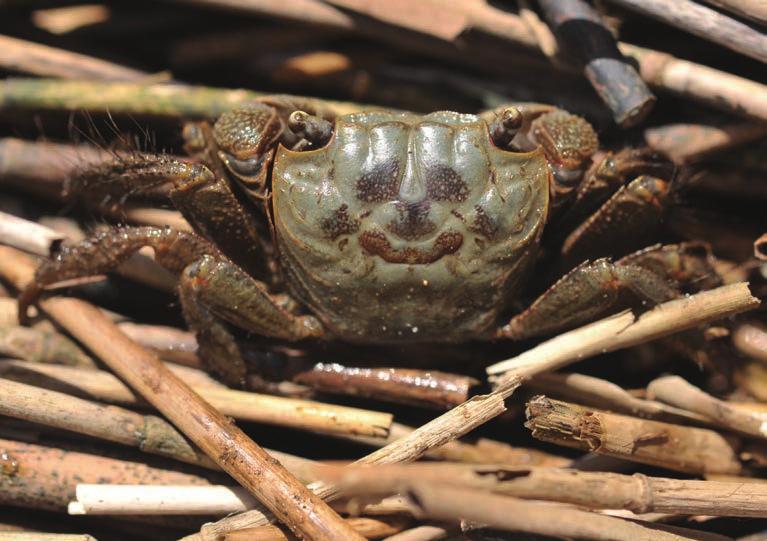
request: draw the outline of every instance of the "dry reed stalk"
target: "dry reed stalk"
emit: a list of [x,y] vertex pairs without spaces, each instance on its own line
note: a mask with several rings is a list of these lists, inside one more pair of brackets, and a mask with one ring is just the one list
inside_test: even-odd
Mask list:
[[743,17],[762,23],[767,23],[767,4],[762,0],[704,0],[705,2]]
[[[80,231],[74,239],[68,239],[61,233],[37,223],[4,213],[0,213],[0,241],[4,244],[21,249],[36,255],[47,257],[52,256],[66,240],[80,240]],[[176,281],[172,275],[154,261],[151,250],[147,249],[141,249],[118,267],[117,272],[140,283],[166,291],[175,291]],[[71,223],[68,233],[76,232],[75,225]],[[84,281],[92,281],[96,277],[86,277]]]
[[[368,539],[391,539],[392,535],[396,535],[411,521],[400,518],[383,518],[353,517],[345,519],[359,534]],[[255,528],[246,529],[230,532],[224,537],[222,541],[296,541],[296,538],[278,526],[268,525]]]
[[[476,396],[393,442],[360,459],[356,463],[379,464],[415,461],[432,449],[446,444],[459,438],[472,430],[506,411],[504,402],[518,387],[519,381],[510,378],[504,384],[499,386],[490,394]],[[203,526],[199,533],[184,538],[185,541],[206,541],[220,538],[230,531],[266,525],[274,519],[262,509],[253,509]],[[309,485],[310,489],[324,499],[333,500],[339,496],[336,487],[318,481]]]
[[[454,440],[429,450],[424,456],[432,459],[458,462],[490,464],[502,463],[507,464],[535,466],[564,467],[570,464],[570,460],[562,456],[554,455],[538,449],[514,446],[499,441],[486,438],[480,438],[473,442]],[[411,435],[415,428],[396,422],[391,425],[389,436],[385,440],[368,438],[354,437],[349,439],[375,447],[382,447]]]
[[757,140],[767,135],[767,124],[762,122],[742,122],[717,125],[695,124],[691,123],[673,124],[651,127],[644,130],[644,139],[648,146],[655,150],[663,153],[672,159],[676,164],[685,164],[705,158],[712,154]]
[[678,376],[666,376],[653,380],[647,387],[648,396],[676,407],[703,415],[710,419],[724,428],[736,431],[762,439],[767,438],[767,415],[755,412],[742,410],[712,396]]
[[436,371],[406,368],[385,368],[349,367],[334,363],[318,363],[290,377],[291,381],[309,386],[319,391],[366,397],[395,402],[422,405],[445,409],[461,404],[469,398],[470,388],[479,382],[467,376]]
[[767,232],[758,238],[754,243],[754,256],[758,259],[763,261],[767,261]]
[[[216,119],[222,114],[244,104],[260,100],[265,94],[248,90],[236,89],[226,89],[178,84],[157,84],[147,83],[14,78],[3,80],[0,86],[0,108],[29,108],[48,110],[75,110],[108,111],[113,114],[139,114],[170,118],[199,119]],[[280,95],[299,103],[316,105],[317,109],[330,109],[337,115],[357,112],[371,108],[360,104],[295,96]]]
[[[404,495],[416,517],[450,521],[463,520],[505,530],[561,537],[611,541],[677,541],[697,539],[694,530],[675,528],[671,531],[665,531],[653,524],[640,521],[628,521],[606,515],[581,510],[566,504],[524,500],[508,496],[489,493],[483,490],[456,487],[440,482],[433,482],[412,478],[396,489]],[[360,487],[353,493],[360,495],[377,494],[378,490],[374,484]],[[718,540],[731,539],[721,536],[714,536]]]
[[[277,515],[280,520],[296,533],[316,540],[363,540],[321,499],[309,491],[279,463],[235,426],[223,415],[207,403],[163,365],[159,359],[130,340],[100,310],[85,302],[74,299],[55,297],[41,301],[37,304],[53,319],[83,343],[171,421],[223,469],[232,476]],[[20,290],[33,280],[35,264],[21,253],[9,248],[3,248],[0,252],[0,274]]]
[[705,6],[699,4],[690,0],[676,0],[671,3],[660,0],[610,0],[614,3],[656,19],[733,50],[763,62],[767,62],[767,36],[758,30]]
[[621,44],[620,48],[625,55],[632,57],[639,62],[642,78],[654,87],[682,97],[691,99],[721,110],[741,116],[745,116],[767,121],[767,94],[765,85],[710,67],[674,57],[666,53],[627,44]]
[[478,465],[424,462],[404,465],[384,465],[373,467],[316,465],[316,475],[352,494],[362,490],[369,494],[383,495],[399,491],[413,480],[444,484],[459,488],[483,490],[525,499],[552,501],[571,504],[591,509],[626,509],[638,514],[655,513],[767,518],[767,484],[742,478],[725,481],[683,480],[648,476],[640,474],[628,475],[538,467],[530,468],[501,465]]
[[8,70],[48,77],[55,77],[81,79],[96,79],[122,81],[137,81],[148,78],[149,74],[89,56],[7,36],[0,35],[0,66]]
[[[363,435],[378,438],[386,437],[392,422],[391,414],[312,401],[272,396],[229,389],[187,367],[171,367],[170,369],[220,412],[237,419],[328,433]],[[90,398],[130,406],[139,405],[144,402],[116,377],[107,372],[96,370],[79,370],[62,366],[24,363],[17,361],[0,361],[0,373],[4,373],[6,377],[34,385],[45,386],[55,382],[58,388],[77,390]]]
[[166,420],[153,415],[143,415],[120,407],[104,405],[56,392],[0,378],[0,414],[53,427],[75,432],[137,448],[142,451],[209,468],[217,469],[216,464],[196,448]]
[[733,344],[740,352],[761,362],[767,364],[767,330],[762,326],[752,323],[742,323],[736,327],[732,335],[732,340]]
[[527,403],[527,426],[535,438],[557,444],[633,461],[698,475],[708,473],[740,474],[744,469],[738,458],[734,442],[711,430],[640,419],[590,409],[538,395]]
[[64,239],[63,235],[39,224],[4,212],[0,212],[0,237],[3,243],[37,255],[49,256]]
[[0,541],[97,541],[97,539],[88,534],[63,534],[36,532],[0,532]]
[[70,366],[84,368],[96,368],[96,363],[72,341],[64,335],[57,332],[0,323],[0,355],[21,359],[32,362],[51,363],[58,363]]
[[580,403],[585,405],[627,414],[638,417],[670,422],[703,424],[708,425],[712,424],[708,417],[679,408],[661,402],[639,398],[634,396],[619,386],[606,380],[580,374],[568,373],[548,373],[539,375],[526,382],[527,386],[538,392],[551,395]]
[[426,524],[412,528],[386,538],[384,541],[437,541],[446,538],[454,533],[458,533],[456,528],[447,528],[439,526]]
[[75,496],[75,488],[78,483],[99,483],[161,485],[206,485],[210,482],[201,476],[147,466],[141,463],[14,441],[0,438],[0,505],[51,510],[59,512],[65,511],[68,504]]
[[721,287],[664,303],[636,318],[629,312],[624,312],[565,333],[546,341],[516,357],[489,366],[486,370],[489,375],[495,376],[499,382],[507,375],[527,377],[561,368],[575,362],[595,355],[629,347],[666,336],[758,307],[761,302],[750,293],[747,283],[742,282]]

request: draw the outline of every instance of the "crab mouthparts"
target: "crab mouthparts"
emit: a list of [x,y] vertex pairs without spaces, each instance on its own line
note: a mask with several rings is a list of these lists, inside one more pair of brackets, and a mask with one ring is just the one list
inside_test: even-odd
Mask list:
[[460,248],[463,242],[463,237],[460,233],[453,231],[447,231],[440,234],[429,249],[425,249],[412,247],[394,248],[386,237],[384,233],[379,231],[364,231],[359,238],[359,243],[370,254],[379,256],[385,261],[391,263],[415,265],[433,263],[445,255],[454,253]]

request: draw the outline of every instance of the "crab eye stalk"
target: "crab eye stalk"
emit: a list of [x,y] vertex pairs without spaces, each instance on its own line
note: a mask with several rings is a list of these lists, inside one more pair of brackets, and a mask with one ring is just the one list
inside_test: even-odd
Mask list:
[[508,148],[510,144],[522,126],[523,122],[523,116],[519,109],[512,107],[508,107],[503,110],[490,125],[489,130],[493,143],[500,148]]
[[306,140],[310,143],[312,148],[318,148],[328,143],[333,133],[333,125],[326,120],[309,114],[303,111],[297,110],[290,115],[288,122],[288,126],[290,130],[298,136]]

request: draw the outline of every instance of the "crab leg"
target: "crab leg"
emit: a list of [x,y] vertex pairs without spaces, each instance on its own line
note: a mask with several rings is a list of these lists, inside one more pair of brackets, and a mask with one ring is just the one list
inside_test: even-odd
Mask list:
[[593,214],[569,235],[563,244],[561,253],[566,263],[573,264],[579,263],[589,257],[604,255],[609,253],[621,255],[648,243],[659,228],[670,194],[669,182],[650,176],[640,176],[619,190]]
[[520,339],[562,331],[591,321],[619,302],[622,292],[628,291],[633,293],[643,301],[651,301],[654,305],[677,297],[677,292],[665,279],[653,272],[638,265],[615,263],[606,258],[591,262],[585,262],[568,273],[545,292],[527,309],[515,317],[498,331],[499,336],[515,339]]
[[179,291],[185,314],[197,336],[202,356],[230,383],[240,384],[245,374],[245,366],[230,332],[219,320],[222,318],[249,331],[272,337],[294,340],[323,334],[321,326],[315,318],[308,316],[297,316],[284,309],[279,298],[274,298],[268,293],[265,285],[251,277],[222,255],[210,244],[198,236],[165,228],[143,227],[129,227],[104,232],[75,246],[64,246],[59,253],[39,267],[34,282],[23,291],[19,299],[19,316],[24,319],[29,305],[35,302],[46,286],[70,279],[111,271],[144,245],[154,249],[156,260],[170,271],[180,276]]
[[658,304],[680,296],[682,291],[695,292],[720,285],[722,281],[715,268],[713,258],[707,245],[700,243],[684,243],[677,245],[658,245],[635,252],[613,262],[605,258],[583,263],[568,273],[533,302],[531,306],[515,317],[498,331],[498,336],[519,339],[558,332],[574,326],[585,324],[612,308],[629,305],[631,300],[621,293],[630,293],[643,304]]
[[109,205],[120,207],[128,197],[156,192],[163,187],[174,204],[198,233],[215,244],[224,253],[238,264],[250,270],[260,277],[269,275],[259,232],[246,204],[237,197],[226,180],[216,175],[205,165],[187,162],[161,155],[145,154],[130,154],[81,171],[69,181],[68,195],[89,201],[100,206]]

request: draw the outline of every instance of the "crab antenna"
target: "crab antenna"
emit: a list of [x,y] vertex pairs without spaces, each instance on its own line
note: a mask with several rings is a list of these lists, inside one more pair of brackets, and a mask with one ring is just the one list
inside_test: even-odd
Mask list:
[[303,138],[310,142],[314,147],[320,147],[327,143],[331,138],[333,131],[333,125],[328,121],[300,110],[296,110],[289,116],[288,123],[289,129],[298,136]]
[[507,107],[502,111],[490,125],[490,135],[495,145],[500,148],[507,148],[523,124],[523,116],[519,109],[512,107]]

